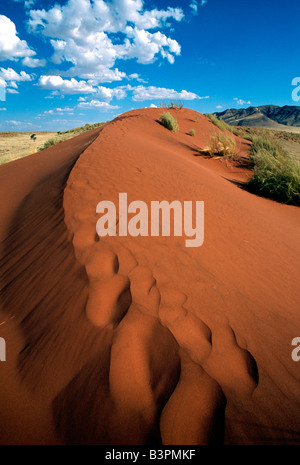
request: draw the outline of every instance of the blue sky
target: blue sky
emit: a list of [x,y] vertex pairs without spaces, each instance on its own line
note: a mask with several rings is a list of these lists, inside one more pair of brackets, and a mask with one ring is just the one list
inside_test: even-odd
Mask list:
[[203,113],[267,104],[296,105],[292,98],[292,80],[300,74],[299,52],[300,48],[299,24],[300,0],[178,0],[7,0],[0,5],[0,131],[64,130],[84,124],[110,120],[119,114],[134,108],[158,106],[161,101],[180,100],[187,106]]

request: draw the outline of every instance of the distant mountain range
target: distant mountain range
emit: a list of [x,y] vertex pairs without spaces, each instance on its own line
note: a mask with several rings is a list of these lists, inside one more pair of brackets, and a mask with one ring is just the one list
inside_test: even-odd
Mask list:
[[223,119],[227,124],[238,126],[243,126],[260,127],[270,129],[281,130],[295,132],[300,132],[300,106],[283,106],[283,107],[272,105],[264,105],[257,107],[250,107],[246,109],[229,109],[222,112],[213,113],[220,119]]

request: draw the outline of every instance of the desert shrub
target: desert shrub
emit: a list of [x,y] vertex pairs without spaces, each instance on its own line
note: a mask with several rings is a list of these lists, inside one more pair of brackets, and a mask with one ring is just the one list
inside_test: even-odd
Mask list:
[[253,155],[259,153],[259,152],[264,150],[268,152],[276,158],[280,156],[283,152],[283,150],[279,147],[277,143],[271,140],[271,138],[266,135],[260,134],[261,135],[256,135],[252,134],[254,135],[250,135],[249,139],[252,143],[251,149],[250,150],[250,154]]
[[[58,132],[59,135],[69,134],[74,135],[80,134],[89,130],[96,129],[94,128],[101,127],[104,123],[100,122],[102,123],[96,123],[92,124],[88,123],[83,126],[68,130],[62,132]],[[107,122],[109,122],[108,120]]]
[[219,132],[211,137],[210,145],[203,150],[203,151],[207,153],[211,156],[222,156],[222,157],[234,159],[238,155],[237,145],[235,139],[229,135],[223,132]]
[[252,146],[250,150],[250,157],[254,164],[254,174],[247,184],[250,191],[283,203],[291,204],[300,206],[300,165],[280,147],[274,142],[265,136],[254,136],[252,138]]
[[168,103],[164,101],[162,101],[157,104],[162,108],[169,109],[174,109],[179,110],[183,108],[184,106],[183,102],[179,101],[171,101]]
[[163,113],[160,118],[162,124],[168,129],[173,132],[178,132],[178,123],[176,119],[168,112],[164,113]]
[[248,190],[259,195],[270,198],[276,201],[288,204],[300,206],[300,166],[298,162],[287,153],[270,137],[261,130],[257,133],[252,132],[248,133],[241,129],[232,127],[222,120],[219,120],[216,116],[208,114],[207,116],[220,130],[224,132],[212,137],[212,145],[204,150],[212,156],[218,154],[222,156],[233,158],[237,151],[235,146],[236,142],[231,138],[226,135],[226,130],[251,142],[250,157],[250,162],[254,168],[254,173],[247,185]]
[[249,134],[241,133],[237,133],[237,135],[245,140],[252,141],[252,136]]
[[205,115],[209,118],[212,123],[222,131],[226,131],[225,130],[229,131],[234,134],[238,136],[239,134],[238,130],[224,121],[223,119],[219,119],[214,115],[210,114]]
[[167,109],[168,108],[168,104],[164,101],[160,101],[162,102],[158,102],[159,107],[164,108],[162,109]]
[[184,105],[183,106],[183,102],[179,101],[171,101],[169,104],[168,108],[172,109],[176,109],[178,110],[182,109]]
[[189,135],[194,136],[195,136],[196,133],[194,129],[191,129],[189,133]]
[[40,151],[44,150],[52,146],[57,144],[60,141],[58,140],[57,140],[53,138],[52,139],[48,139],[44,144],[41,148],[40,146],[39,152]]

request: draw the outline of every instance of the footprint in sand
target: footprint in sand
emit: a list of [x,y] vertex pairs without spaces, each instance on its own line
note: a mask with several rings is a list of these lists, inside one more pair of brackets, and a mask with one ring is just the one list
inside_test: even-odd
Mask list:
[[86,258],[85,268],[89,281],[89,295],[86,307],[86,314],[89,320],[97,327],[104,327],[109,324],[115,325],[119,323],[126,313],[132,302],[129,278],[125,275],[119,273],[119,261],[117,255],[105,245],[99,243],[93,249],[93,254]]
[[144,313],[154,316],[158,317],[158,311],[160,303],[160,293],[156,285],[156,281],[151,271],[148,267],[144,266],[136,266],[133,270],[129,275],[130,280],[131,284],[131,291],[133,302],[138,305],[140,309],[142,309]]
[[84,266],[93,252],[93,250],[95,243],[95,231],[92,225],[87,223],[81,225],[78,229],[75,230],[73,240],[73,244],[75,255],[78,261]]
[[160,308],[159,313],[159,317],[162,324],[170,330],[177,341],[180,347],[184,348],[189,354],[192,360],[196,363],[201,365],[207,359],[211,352],[212,348],[212,344],[211,342],[212,338],[211,331],[208,326],[188,311],[182,306],[177,306],[165,306]]
[[238,396],[251,395],[257,386],[258,382],[258,374],[255,360],[249,352],[238,345],[234,331],[228,324],[221,323],[215,326],[213,331],[201,320],[183,307],[172,307],[165,305],[159,309],[159,318],[163,325],[169,328],[180,346],[186,350],[192,360],[196,363],[202,366],[205,371],[219,383],[225,393],[229,394],[234,393]]
[[226,399],[240,399],[250,397],[258,385],[258,373],[255,360],[249,352],[238,345],[234,331],[228,324],[219,324],[211,331],[206,324],[182,306],[168,305],[165,301],[159,310],[159,318],[162,324],[168,328],[181,348],[181,373],[179,383],[163,411],[161,417],[161,433],[163,444],[207,444],[217,442],[222,442],[222,436],[225,405]]
[[215,325],[212,332],[209,326],[185,308],[186,295],[172,289],[165,289],[161,296],[151,270],[138,264],[135,258],[125,246],[116,242],[113,249],[104,241],[96,242],[94,232],[89,225],[83,225],[74,234],[73,242],[77,258],[85,267],[89,282],[89,295],[86,307],[86,315],[93,324],[100,328],[110,325],[116,328],[111,354],[109,374],[109,388],[113,411],[110,427],[110,437],[118,437],[121,444],[143,444],[162,440],[163,444],[206,444],[222,442],[226,399],[251,396],[258,383],[256,363],[250,353],[238,345],[234,332],[228,323]]
[[[93,443],[127,445],[160,444],[161,440],[159,424],[160,414],[178,382],[180,371],[180,359],[178,355],[178,345],[170,331],[161,324],[156,316],[150,314],[158,311],[159,301],[154,279],[149,268],[139,266],[126,248],[118,245],[118,252],[126,262],[120,264],[116,254],[107,247],[102,245],[86,264],[86,269],[90,282],[90,299],[95,298],[93,316],[89,312],[89,317],[94,324],[101,326],[104,309],[108,309],[109,319],[112,319],[111,305],[98,304],[102,296],[97,294],[100,284],[108,294],[113,293],[109,286],[120,272],[128,272],[133,283],[132,304],[112,331],[108,332],[106,352],[107,358],[102,371],[104,389],[100,388],[87,409],[82,405],[72,405],[73,401],[83,395],[90,380],[83,378],[92,370],[88,367],[72,380],[66,390],[59,395],[54,404],[56,421],[60,423],[64,419],[63,429],[78,442],[77,429],[73,425],[84,421],[84,430],[91,430],[93,435]],[[98,365],[103,365],[103,357],[92,371],[99,371]],[[98,263],[101,254],[101,267]],[[79,438],[85,443],[86,438]]]
[[163,410],[160,419],[160,432],[163,445],[205,445],[220,444],[223,442],[224,430],[224,419],[226,399],[218,383],[212,378],[197,364],[191,360],[186,351],[180,349],[181,369],[179,381],[169,400]]
[[[87,317],[93,325],[102,328],[108,325],[117,325],[128,311],[132,301],[130,289],[130,283],[128,275],[137,264],[137,262],[131,253],[125,246],[115,243],[113,250],[104,239],[100,241],[95,231],[95,225],[92,221],[87,221],[74,228],[74,234],[72,240],[76,258],[85,268],[89,283],[89,294],[85,309]],[[78,215],[87,216],[79,211],[71,219],[75,224],[78,223]],[[119,257],[121,261],[122,266],[120,266]]]
[[116,330],[115,339],[112,345],[111,352],[109,379],[110,394],[113,404],[111,416],[111,435],[118,438],[118,444],[160,444],[159,417],[161,410],[174,389],[178,380],[180,367],[179,358],[177,354],[178,346],[172,335],[156,318],[146,314],[133,304],[129,311]]
[[214,378],[221,386],[223,391],[227,397],[233,395],[237,398],[252,395],[258,384],[258,372],[256,362],[250,353],[238,345],[235,334],[232,328],[228,325],[216,327],[212,333],[212,349],[209,357],[204,362],[202,366],[208,374]]

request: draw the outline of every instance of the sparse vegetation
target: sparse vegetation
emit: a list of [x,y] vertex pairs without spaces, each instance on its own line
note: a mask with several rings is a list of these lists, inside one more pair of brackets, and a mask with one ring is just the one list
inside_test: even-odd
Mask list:
[[30,135],[30,139],[34,144],[34,146],[33,151],[36,152],[36,145],[37,135],[34,133]]
[[169,106],[168,108],[172,109],[181,110],[184,106],[183,102],[179,101],[175,101],[177,102],[170,102]]
[[196,133],[194,129],[191,129],[189,133],[189,135],[194,137]]
[[238,153],[237,146],[235,139],[226,133],[224,132],[219,132],[216,134],[211,136],[211,142],[210,146],[206,147],[203,152],[207,152],[211,157],[216,156],[220,156],[226,158],[235,159]]
[[250,157],[254,164],[254,176],[249,180],[248,185],[250,191],[264,196],[280,202],[300,206],[300,166],[295,159],[291,157],[277,144],[266,137],[261,136],[252,136],[252,146],[250,150]]
[[57,132],[57,136],[56,138],[52,138],[46,141],[43,146],[39,148],[39,152],[46,149],[61,142],[69,139],[87,131],[94,129],[103,125],[105,123],[96,123],[94,124],[87,124],[84,126],[65,131],[61,132],[59,131]]
[[43,146],[39,148],[39,152],[40,151],[44,150],[52,146],[57,144],[57,143],[61,142],[61,140],[53,138],[49,139],[45,142]]
[[97,123],[95,124],[90,124],[65,131],[50,132],[48,131],[39,131],[35,133],[27,132],[14,132],[12,131],[0,133],[0,165],[4,164],[31,154],[49,147],[55,144],[72,138],[84,132],[97,128],[105,123]]
[[226,131],[225,130],[229,131],[235,135],[238,136],[238,131],[235,127],[231,126],[221,119],[218,119],[215,115],[209,114],[205,115],[209,118],[212,123],[222,131]]
[[159,102],[159,106],[162,108],[169,109],[181,110],[184,106],[183,102],[179,101],[172,101],[168,103],[164,102]]
[[160,118],[162,124],[168,129],[173,132],[178,132],[179,126],[178,128],[178,123],[175,117],[173,116],[168,112],[164,113],[163,113]]
[[[300,206],[300,165],[298,161],[287,153],[279,144],[280,141],[287,140],[288,136],[284,133],[256,128],[232,127],[222,120],[219,120],[215,115],[208,114],[209,119],[222,131],[229,131],[238,136],[251,141],[250,160],[254,167],[254,173],[247,186],[251,192],[270,198],[279,202]],[[230,139],[223,132],[220,141],[220,136],[215,136],[212,146],[208,152],[215,155],[219,148],[220,155],[228,157],[226,152],[233,153],[236,151],[231,143],[227,143],[225,138]],[[289,140],[299,141],[299,134],[289,134]]]
[[268,129],[254,127],[242,126],[235,126],[234,129],[238,134],[238,136],[251,141],[253,135],[262,135],[263,137],[267,137],[279,142],[286,141],[300,143],[300,134]]
[[88,123],[84,126],[78,127],[76,128],[61,132],[58,132],[59,135],[69,134],[73,135],[72,134],[76,135],[94,129],[98,127],[100,127],[105,123],[100,123],[90,124]]
[[236,159],[238,154],[237,144],[235,139],[229,134],[231,133],[237,136],[237,130],[222,120],[211,114],[207,114],[207,116],[210,120],[220,131],[219,131],[211,136],[211,145],[203,150],[211,156],[220,156],[225,158]]

